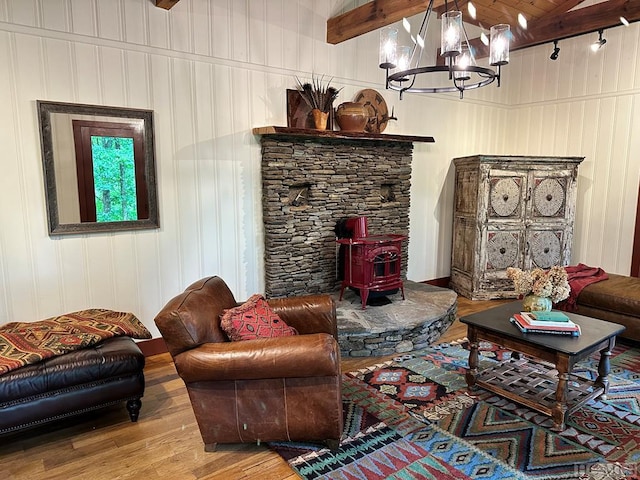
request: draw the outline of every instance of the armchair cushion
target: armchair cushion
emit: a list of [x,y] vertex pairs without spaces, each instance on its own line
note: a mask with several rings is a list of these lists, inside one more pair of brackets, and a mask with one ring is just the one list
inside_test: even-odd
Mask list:
[[297,335],[296,329],[288,326],[276,313],[272,311],[269,305],[262,295],[256,294],[249,298],[245,303],[239,306],[226,310],[221,318],[221,327],[231,341],[235,341],[252,340],[260,338],[266,338],[283,337]]
[[340,358],[338,345],[330,334],[321,333],[276,339],[257,339],[244,342],[212,343],[181,353],[175,357],[176,368],[183,380],[188,384],[211,381],[245,380],[281,378],[301,378],[331,376],[340,377]]

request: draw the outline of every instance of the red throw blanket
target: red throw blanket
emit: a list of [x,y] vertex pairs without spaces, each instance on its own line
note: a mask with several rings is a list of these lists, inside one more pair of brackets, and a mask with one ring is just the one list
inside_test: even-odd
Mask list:
[[117,336],[127,336],[140,339],[151,338],[151,334],[133,314],[102,309],[89,309],[34,322],[13,322],[0,326],[0,375],[23,366],[41,361],[51,357],[94,345],[105,339]]
[[607,274],[601,267],[590,267],[581,263],[575,266],[570,266],[564,267],[567,273],[570,290],[570,296],[564,301],[557,304],[555,308],[567,311],[573,311],[577,309],[576,303],[579,294],[585,287],[593,283],[609,279]]

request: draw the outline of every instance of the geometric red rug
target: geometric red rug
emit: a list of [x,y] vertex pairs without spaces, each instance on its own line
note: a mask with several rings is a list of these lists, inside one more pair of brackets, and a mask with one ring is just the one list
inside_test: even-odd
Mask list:
[[[343,375],[345,430],[340,448],[336,453],[314,444],[286,442],[270,444],[303,479],[353,479],[501,479],[638,478],[640,453],[640,350],[619,345],[612,353],[609,396],[606,401],[592,401],[570,414],[565,431],[553,432],[551,418],[480,389],[474,396],[468,393],[464,376],[468,354],[464,344],[447,344],[397,357],[392,361]],[[498,361],[509,361],[510,353],[483,342],[481,346],[480,368],[484,368]],[[573,370],[588,379],[597,377],[597,361],[589,359]]]

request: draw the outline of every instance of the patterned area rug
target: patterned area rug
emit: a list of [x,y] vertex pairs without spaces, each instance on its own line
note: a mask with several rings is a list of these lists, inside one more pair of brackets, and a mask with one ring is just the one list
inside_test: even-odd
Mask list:
[[127,336],[140,339],[151,338],[151,334],[133,314],[126,312],[120,312],[104,309],[89,309],[33,322],[12,322],[0,326],[0,374],[59,355],[94,345],[105,339],[117,336]]
[[[606,401],[593,400],[569,415],[565,431],[556,433],[551,430],[551,418],[480,389],[474,396],[467,392],[464,376],[468,355],[465,343],[447,344],[398,357],[394,360],[343,375],[345,430],[339,450],[334,452],[320,446],[306,443],[274,443],[270,444],[303,479],[359,480],[366,479],[602,479],[640,479],[640,350],[623,345],[617,346],[611,357],[610,391]],[[509,352],[484,342],[481,347],[480,369],[511,358]],[[589,358],[573,370],[582,377],[594,379],[597,375],[597,358]]]

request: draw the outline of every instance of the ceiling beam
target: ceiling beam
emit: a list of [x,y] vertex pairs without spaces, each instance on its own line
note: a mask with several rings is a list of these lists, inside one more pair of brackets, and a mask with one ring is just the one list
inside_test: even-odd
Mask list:
[[545,15],[545,17],[551,17],[565,13],[582,3],[585,0],[568,0],[561,2],[552,10],[548,11]]
[[640,0],[610,0],[605,2],[582,8],[553,16],[549,16],[538,20],[526,30],[516,27],[511,47],[512,51],[554,41],[577,36],[608,28],[620,26],[620,16],[624,16],[629,22],[640,21]]
[[[601,29],[616,27],[621,25],[619,17],[623,16],[630,22],[640,21],[640,0],[610,0],[610,1],[571,11],[549,15],[537,20],[534,25],[526,30],[516,27],[513,40],[510,45],[510,50],[513,51],[568,38],[595,32]],[[485,58],[489,56],[489,47],[483,44],[479,37],[469,40],[470,45],[474,50],[476,58]]]
[[[330,18],[327,22],[327,43],[336,44],[383,27],[399,21],[404,17],[408,17],[425,12],[429,4],[429,0],[373,0],[341,15]],[[444,4],[446,0],[434,0],[434,9]]]
[[[566,11],[582,2],[577,0],[570,0],[560,3],[551,13],[531,23],[526,31],[517,26],[513,26],[514,38],[511,45],[512,51],[585,34],[621,25],[618,17],[623,16],[630,22],[640,21],[640,0],[611,0],[570,11]],[[338,16],[330,18],[327,22],[327,43],[336,44],[402,20],[403,17],[409,17],[424,12],[428,6],[429,0],[374,0]],[[476,38],[470,42],[478,48],[478,57],[488,56],[487,50]],[[434,0],[434,9],[441,10],[445,0]]]
[[178,0],[155,0],[155,4],[157,8],[158,7],[168,10],[172,8],[174,6],[180,1]]

